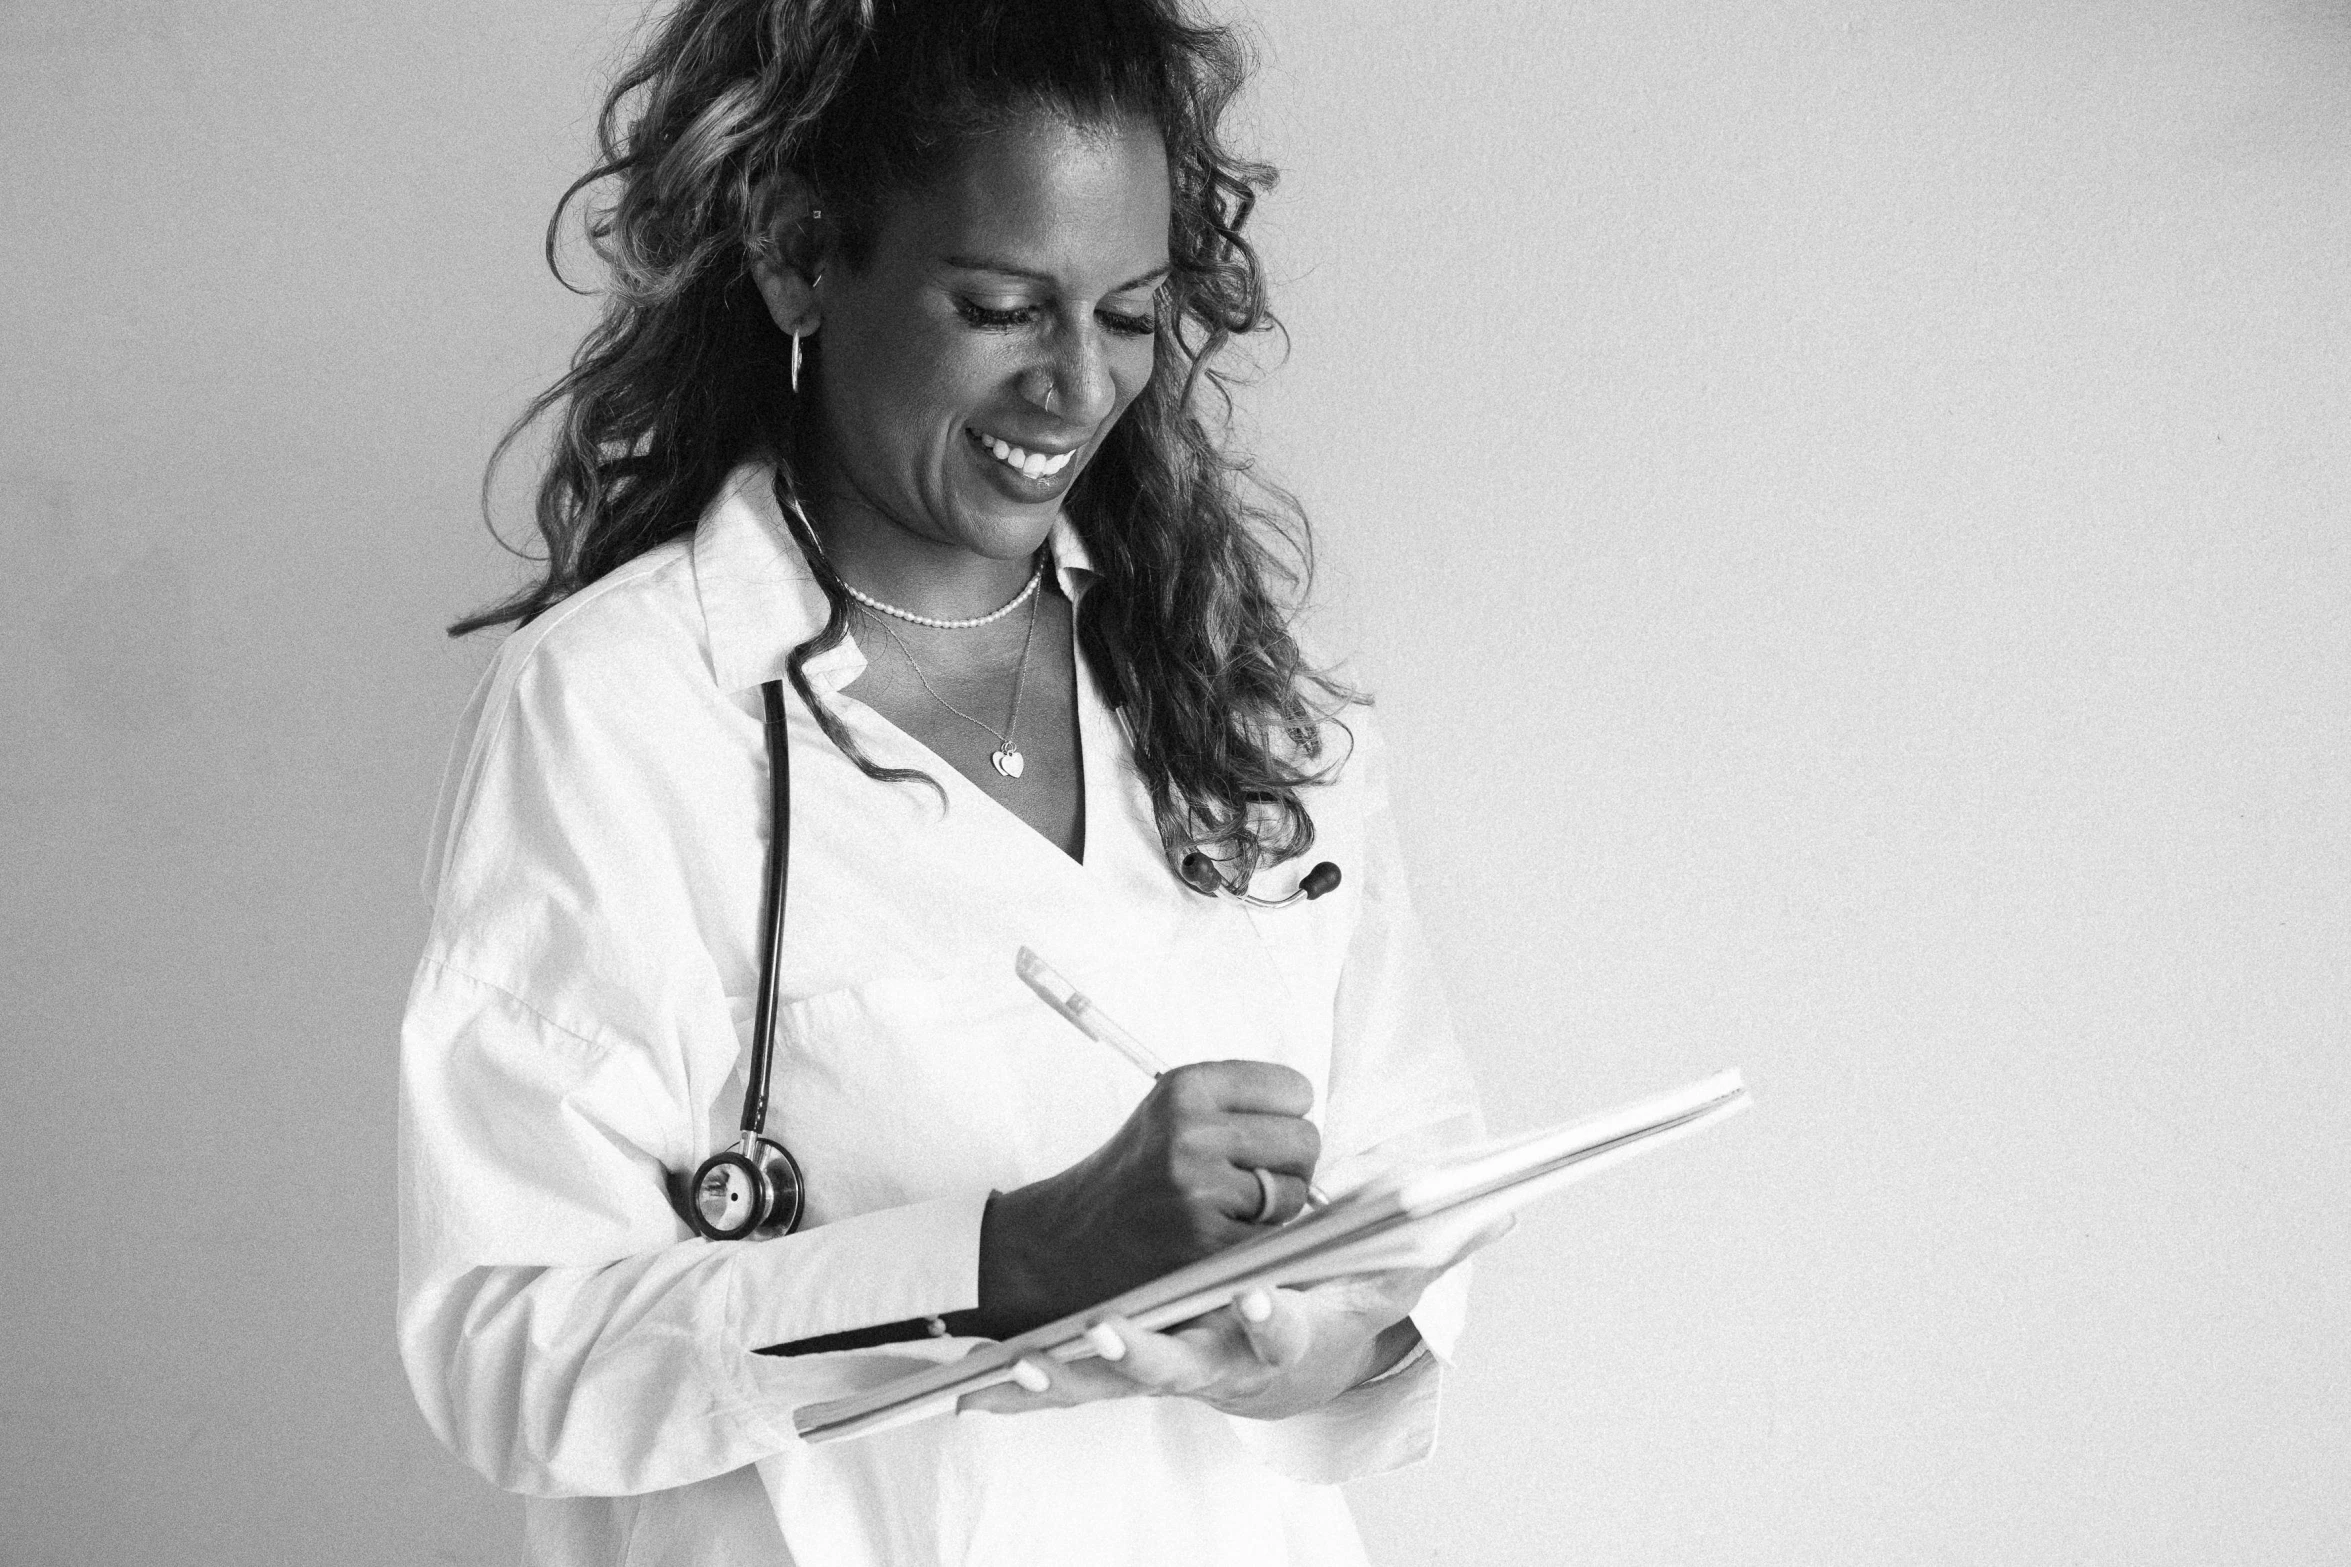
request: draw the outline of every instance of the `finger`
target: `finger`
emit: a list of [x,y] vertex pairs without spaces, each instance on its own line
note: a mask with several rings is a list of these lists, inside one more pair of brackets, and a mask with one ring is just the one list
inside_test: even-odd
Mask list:
[[1245,1291],[1232,1304],[1250,1350],[1263,1365],[1277,1369],[1288,1367],[1303,1359],[1311,1343],[1311,1325],[1300,1303],[1285,1290],[1257,1288]]
[[1412,1270],[1341,1276],[1306,1286],[1299,1292],[1320,1307],[1385,1324],[1414,1310],[1425,1288],[1439,1276],[1436,1271]]
[[1244,1225],[1277,1227],[1296,1217],[1307,1205],[1308,1182],[1296,1176],[1267,1171],[1262,1182],[1253,1168],[1234,1169],[1230,1177],[1218,1183],[1219,1210]]
[[1244,1112],[1221,1116],[1216,1136],[1227,1158],[1236,1165],[1263,1167],[1304,1179],[1311,1179],[1321,1154],[1321,1134],[1312,1122],[1292,1116]]
[[1060,1406],[1049,1398],[1028,1393],[1015,1384],[1008,1382],[991,1386],[959,1397],[956,1406],[957,1413],[985,1413],[1010,1414]]
[[1039,1408],[1058,1407],[1065,1402],[1051,1372],[1034,1357],[1025,1357],[1012,1368],[1011,1379],[962,1396],[957,1403],[958,1412],[973,1411],[1007,1413]]
[[1119,1339],[1125,1354],[1104,1369],[1129,1380],[1139,1389],[1158,1394],[1182,1394],[1206,1385],[1214,1376],[1213,1354],[1199,1342],[1196,1332],[1188,1330],[1180,1336],[1148,1332],[1121,1318],[1110,1318],[1100,1325]]
[[1047,1384],[1042,1391],[1033,1390],[1033,1382],[1006,1381],[961,1397],[957,1410],[1015,1414],[1038,1409],[1067,1407],[1109,1399],[1134,1396],[1140,1390],[1131,1379],[1118,1375],[1115,1367],[1089,1361],[1063,1362],[1032,1356],[1036,1369],[1044,1373]]
[[1170,1069],[1161,1079],[1161,1091],[1170,1094],[1181,1108],[1301,1117],[1313,1106],[1313,1083],[1294,1069],[1272,1062],[1230,1060],[1192,1063]]

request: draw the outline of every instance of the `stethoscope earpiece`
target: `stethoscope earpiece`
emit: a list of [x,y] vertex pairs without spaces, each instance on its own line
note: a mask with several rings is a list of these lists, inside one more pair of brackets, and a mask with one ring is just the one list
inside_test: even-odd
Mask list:
[[[1301,900],[1312,901],[1335,889],[1341,883],[1341,871],[1332,861],[1322,861],[1315,865],[1301,877],[1294,891],[1284,898],[1264,899],[1242,892],[1232,893],[1238,900],[1253,907],[1272,909],[1285,908]],[[1198,890],[1212,893],[1223,886],[1206,856],[1196,852],[1184,857],[1185,879]]]
[[1302,895],[1309,900],[1316,899],[1335,889],[1341,883],[1341,872],[1334,862],[1322,861],[1311,868],[1299,883],[1298,892],[1292,896]]

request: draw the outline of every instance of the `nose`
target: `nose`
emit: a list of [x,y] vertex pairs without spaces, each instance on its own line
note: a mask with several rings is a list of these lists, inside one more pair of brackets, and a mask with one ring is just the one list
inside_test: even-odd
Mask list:
[[1031,402],[1066,423],[1091,428],[1106,418],[1116,403],[1117,393],[1103,331],[1090,322],[1064,325],[1053,333],[1043,358],[1022,373],[1021,392]]

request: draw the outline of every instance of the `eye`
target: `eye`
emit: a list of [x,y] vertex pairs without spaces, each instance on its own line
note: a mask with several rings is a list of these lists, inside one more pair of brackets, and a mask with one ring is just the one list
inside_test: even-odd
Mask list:
[[1155,332],[1158,316],[1165,303],[1165,289],[1163,285],[1147,292],[1104,301],[1097,313],[1099,318],[1111,332],[1124,336],[1148,336]]
[[964,296],[956,296],[954,303],[958,313],[967,324],[984,330],[1009,330],[1030,324],[1035,318],[1038,309],[1033,304],[1004,307],[990,306]]
[[1155,317],[1147,311],[1141,314],[1104,308],[1097,313],[1108,330],[1118,335],[1138,337],[1149,336],[1156,330]]

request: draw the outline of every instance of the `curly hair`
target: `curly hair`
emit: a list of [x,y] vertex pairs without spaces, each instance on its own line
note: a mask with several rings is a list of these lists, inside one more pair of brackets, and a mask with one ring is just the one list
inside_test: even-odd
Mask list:
[[[1078,623],[1079,643],[1123,718],[1171,870],[1197,891],[1246,887],[1256,870],[1306,853],[1315,833],[1298,791],[1321,774],[1324,723],[1356,694],[1306,662],[1288,622],[1313,569],[1304,513],[1219,440],[1232,404],[1215,357],[1238,336],[1274,328],[1261,265],[1242,229],[1274,172],[1229,150],[1220,123],[1248,75],[1248,53],[1229,30],[1188,15],[1185,0],[684,0],[613,83],[597,123],[599,158],[560,200],[546,236],[551,269],[565,216],[586,192],[609,186],[606,199],[583,206],[586,237],[609,274],[602,315],[559,380],[533,400],[498,445],[490,467],[543,415],[561,415],[535,505],[546,557],[539,581],[452,626],[451,635],[528,620],[629,560],[692,529],[732,469],[753,456],[775,461],[779,492],[794,493],[791,415],[779,408],[788,344],[758,298],[748,260],[772,241],[786,192],[800,192],[836,223],[846,264],[862,267],[888,202],[923,188],[970,139],[1040,109],[1088,125],[1141,116],[1161,132],[1171,174],[1170,273],[1160,296],[1153,373],[1064,503],[1097,568]],[[791,653],[790,678],[828,736],[873,778],[904,781],[924,775],[876,766],[808,684],[805,663],[846,636],[849,597],[793,505],[783,508],[831,606],[825,627]]]

